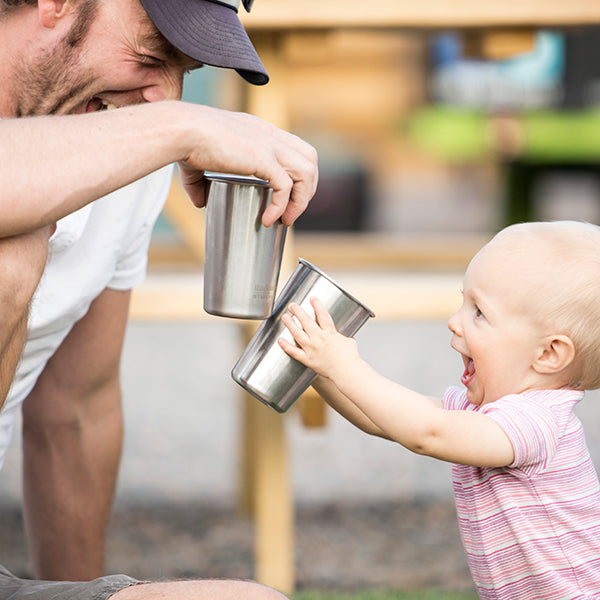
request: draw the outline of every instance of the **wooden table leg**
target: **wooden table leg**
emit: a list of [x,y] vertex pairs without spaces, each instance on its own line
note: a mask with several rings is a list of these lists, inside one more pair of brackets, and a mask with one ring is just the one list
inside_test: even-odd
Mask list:
[[[295,584],[294,563],[294,505],[290,479],[288,450],[285,433],[285,417],[263,404],[248,393],[243,392],[242,421],[241,475],[240,506],[241,512],[254,518],[255,534],[255,577],[257,581],[285,593],[292,592]],[[244,342],[248,343],[257,327],[249,324],[243,328]]]
[[245,393],[244,402],[244,425],[245,473],[242,479],[242,500],[253,516],[255,524],[255,577],[257,581],[289,594],[294,588],[294,506],[292,497],[288,464],[288,451],[285,436],[285,423],[282,416],[259,402],[256,398]]

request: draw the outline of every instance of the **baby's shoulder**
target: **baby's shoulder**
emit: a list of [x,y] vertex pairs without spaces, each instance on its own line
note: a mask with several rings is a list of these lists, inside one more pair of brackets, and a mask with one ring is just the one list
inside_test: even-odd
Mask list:
[[473,408],[473,405],[468,401],[467,397],[466,390],[457,386],[450,386],[445,392],[443,398],[443,407],[448,410],[463,410]]

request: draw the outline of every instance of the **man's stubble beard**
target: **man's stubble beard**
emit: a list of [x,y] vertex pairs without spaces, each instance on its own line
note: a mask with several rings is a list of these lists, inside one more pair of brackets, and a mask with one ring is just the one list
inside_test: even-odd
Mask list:
[[78,10],[74,24],[64,38],[59,41],[55,48],[43,51],[27,60],[23,58],[17,67],[15,75],[16,82],[15,117],[39,116],[53,114],[67,114],[86,97],[86,89],[90,94],[95,81],[93,73],[81,67],[81,58],[84,54],[83,48],[87,34],[97,12],[98,0],[84,0]]

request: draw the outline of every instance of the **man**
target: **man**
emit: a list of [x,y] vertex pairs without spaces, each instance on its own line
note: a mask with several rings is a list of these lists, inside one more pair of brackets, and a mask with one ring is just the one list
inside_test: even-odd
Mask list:
[[[299,216],[314,193],[317,180],[316,151],[303,141],[254,117],[180,102],[184,72],[205,64],[235,69],[252,84],[265,84],[269,78],[237,18],[237,0],[0,0],[0,306],[0,399],[7,399],[0,417],[0,462],[8,443],[15,411],[23,405],[24,487],[25,522],[36,578],[80,582],[103,575],[104,539],[116,481],[122,430],[119,383],[119,364],[131,287],[143,278],[150,233],[168,190],[171,164],[178,161],[183,184],[195,205],[204,204],[204,170],[251,175],[271,181],[273,201],[262,222],[268,226],[280,217],[289,225]],[[122,575],[82,584],[19,581],[0,567],[0,600],[34,595],[38,600],[59,597],[135,600],[157,595],[187,598],[282,598],[277,592],[251,583],[202,581],[182,583],[140,584]]]

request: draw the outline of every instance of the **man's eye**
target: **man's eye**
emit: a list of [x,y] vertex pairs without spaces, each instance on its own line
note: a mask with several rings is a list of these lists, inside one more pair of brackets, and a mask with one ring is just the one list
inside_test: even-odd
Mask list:
[[144,54],[140,56],[140,62],[146,66],[151,66],[149,67],[157,66],[155,67],[162,66],[163,60],[155,56],[151,55]]

